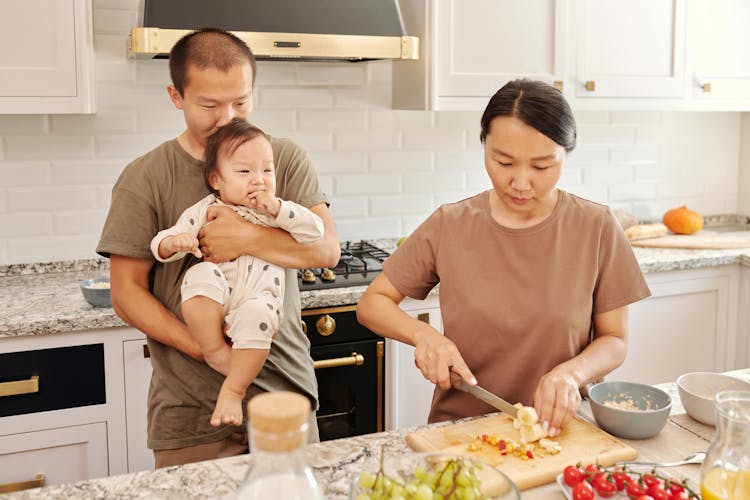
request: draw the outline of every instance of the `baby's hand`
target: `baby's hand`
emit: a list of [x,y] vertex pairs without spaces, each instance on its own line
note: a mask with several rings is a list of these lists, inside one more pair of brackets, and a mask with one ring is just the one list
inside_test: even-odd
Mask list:
[[159,246],[159,252],[162,258],[168,258],[178,252],[183,252],[190,253],[200,259],[203,255],[199,248],[199,240],[193,235],[189,233],[180,233],[180,234],[169,236],[162,240]]
[[260,212],[276,217],[278,215],[281,205],[281,200],[274,195],[266,191],[257,191],[249,195],[251,206]]

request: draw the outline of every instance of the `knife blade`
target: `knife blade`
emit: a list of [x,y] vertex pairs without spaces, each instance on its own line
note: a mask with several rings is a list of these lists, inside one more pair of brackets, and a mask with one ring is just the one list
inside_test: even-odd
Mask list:
[[493,407],[515,418],[517,417],[518,409],[505,400],[478,385],[474,386],[470,385],[461,377],[459,389],[472,395]]

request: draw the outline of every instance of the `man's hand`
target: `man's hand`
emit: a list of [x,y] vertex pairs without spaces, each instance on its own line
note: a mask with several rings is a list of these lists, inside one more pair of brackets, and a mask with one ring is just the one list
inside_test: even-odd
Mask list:
[[203,256],[199,248],[199,241],[195,236],[189,233],[181,233],[164,238],[159,245],[159,256],[164,259],[168,258],[179,252],[184,252],[193,254],[195,257],[200,258]]
[[281,205],[281,200],[271,193],[264,191],[257,191],[248,195],[248,207],[256,210],[260,212],[277,218]]
[[250,247],[246,238],[261,230],[260,226],[249,223],[229,207],[215,206],[209,206],[207,212],[208,223],[198,233],[199,244],[205,260],[216,263],[220,263],[232,260],[243,254],[247,254]]

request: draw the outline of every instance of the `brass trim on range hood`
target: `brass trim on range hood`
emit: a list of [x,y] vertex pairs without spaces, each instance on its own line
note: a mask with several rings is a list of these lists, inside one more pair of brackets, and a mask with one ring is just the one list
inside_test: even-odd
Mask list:
[[[412,36],[376,36],[257,32],[246,32],[234,31],[231,32],[246,42],[258,60],[279,59],[340,60],[359,61],[379,59],[418,60],[419,38]],[[183,36],[193,30],[165,29],[150,27],[131,28],[128,46],[128,58],[167,58],[173,45]]]

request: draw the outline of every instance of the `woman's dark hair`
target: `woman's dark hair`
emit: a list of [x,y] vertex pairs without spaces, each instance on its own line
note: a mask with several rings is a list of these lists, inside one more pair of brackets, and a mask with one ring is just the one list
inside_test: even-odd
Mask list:
[[234,66],[249,63],[252,71],[252,84],[254,85],[256,70],[256,62],[254,54],[243,40],[228,31],[217,28],[203,28],[185,35],[176,42],[169,54],[169,67],[171,79],[173,84],[181,96],[184,96],[184,89],[188,85],[187,74],[189,65],[194,65],[200,69],[215,68],[225,72]]
[[569,152],[576,147],[577,134],[575,121],[572,110],[560,91],[554,87],[544,82],[526,79],[517,79],[507,83],[492,96],[481,118],[481,128],[480,139],[483,144],[488,134],[491,123],[494,118],[500,116],[509,116],[516,117],[526,124],[532,127],[549,138]]
[[211,192],[218,195],[211,185],[210,179],[214,174],[218,175],[218,158],[221,153],[227,156],[232,155],[238,147],[247,142],[260,136],[264,137],[266,140],[270,140],[265,132],[241,118],[234,118],[227,124],[219,128],[207,139],[207,143],[205,149],[205,158],[204,177],[206,184]]

